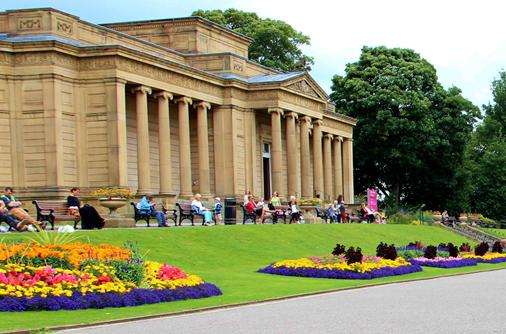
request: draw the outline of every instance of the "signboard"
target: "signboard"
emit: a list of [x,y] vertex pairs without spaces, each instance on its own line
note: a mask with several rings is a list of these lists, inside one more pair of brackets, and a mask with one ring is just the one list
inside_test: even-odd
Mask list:
[[370,189],[367,189],[367,205],[372,211],[376,212],[378,211],[377,198],[377,193],[376,189],[372,188],[368,188]]

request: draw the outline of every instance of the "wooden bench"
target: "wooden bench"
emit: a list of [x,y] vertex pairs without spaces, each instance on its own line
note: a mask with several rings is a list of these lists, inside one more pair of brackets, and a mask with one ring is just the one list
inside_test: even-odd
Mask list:
[[31,202],[35,205],[37,213],[37,221],[48,221],[51,225],[51,229],[54,230],[54,223],[57,221],[74,221],[74,229],[77,229],[77,225],[80,221],[80,217],[71,215],[68,214],[68,206],[66,201],[48,201],[35,200]]
[[[134,210],[134,220],[136,224],[139,221],[143,220],[147,223],[147,227],[150,227],[150,219],[156,219],[156,217],[152,216],[149,214],[142,213],[141,211],[137,209],[135,201],[130,203],[131,204]],[[174,210],[166,209],[163,205],[162,208],[162,212],[166,215],[167,219],[169,219],[173,220],[175,225],[177,225],[177,215],[176,210]],[[167,213],[172,210],[172,215],[171,213],[172,218],[167,217]]]
[[251,213],[249,213],[244,205],[245,204],[241,204],[242,209],[243,213],[243,224],[247,224],[246,223],[249,219],[252,223],[256,223],[257,216],[255,212]]
[[179,219],[179,224],[177,225],[181,226],[182,222],[182,221],[186,219],[190,221],[192,226],[195,226],[194,222],[194,218],[199,216],[202,220],[202,225],[204,225],[204,216],[192,210],[190,202],[182,202],[180,203],[176,203]]

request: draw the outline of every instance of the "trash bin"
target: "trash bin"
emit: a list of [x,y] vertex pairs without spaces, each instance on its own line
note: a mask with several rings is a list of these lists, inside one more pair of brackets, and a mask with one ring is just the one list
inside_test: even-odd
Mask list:
[[225,198],[224,209],[224,213],[225,215],[224,220],[225,224],[236,224],[236,206],[237,202],[235,198],[231,197],[227,198]]

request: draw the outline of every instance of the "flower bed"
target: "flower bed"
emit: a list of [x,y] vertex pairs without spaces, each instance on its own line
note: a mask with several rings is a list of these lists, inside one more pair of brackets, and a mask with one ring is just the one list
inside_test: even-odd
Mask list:
[[423,257],[419,257],[417,258],[413,258],[409,260],[412,264],[423,266],[443,268],[454,268],[468,266],[477,266],[477,261],[473,259],[458,257],[437,257],[430,259]]
[[493,252],[489,252],[484,255],[480,256],[470,253],[466,253],[462,255],[465,258],[474,260],[481,263],[499,263],[506,262],[506,254],[499,253]]
[[201,298],[220,295],[221,291],[214,285],[203,281],[199,276],[187,274],[179,268],[165,264],[143,260],[136,250],[108,245],[95,246],[82,243],[73,243],[62,245],[42,245],[30,243],[12,245],[0,244],[0,311],[57,310],[63,309],[70,310],[77,309],[131,306],[187,299]]
[[423,270],[419,265],[411,263],[400,257],[394,260],[389,260],[374,256],[364,256],[361,262],[357,262],[348,264],[344,256],[340,255],[338,256],[299,258],[301,259],[279,261],[259,270],[259,272],[264,273],[288,276],[295,276],[321,278],[346,279],[370,279],[411,273]]

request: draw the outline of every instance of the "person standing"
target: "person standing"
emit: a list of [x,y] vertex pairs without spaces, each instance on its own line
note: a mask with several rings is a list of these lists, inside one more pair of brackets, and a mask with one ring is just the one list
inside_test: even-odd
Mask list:
[[300,210],[299,210],[295,196],[290,196],[289,208],[291,213],[290,224],[293,222],[294,222],[298,224],[300,223],[301,215]]
[[69,214],[81,218],[81,229],[93,229],[95,228],[100,229],[104,227],[105,221],[94,207],[88,204],[82,205],[80,198],[79,200],[80,192],[80,188],[74,187],[70,189],[70,194],[67,198],[67,203],[69,210]]
[[221,199],[218,197],[215,198],[214,211],[214,218],[217,225],[220,225],[222,222],[222,206]]
[[270,200],[271,205],[274,207],[281,206],[281,200],[280,200],[278,192],[275,191],[272,196]]

